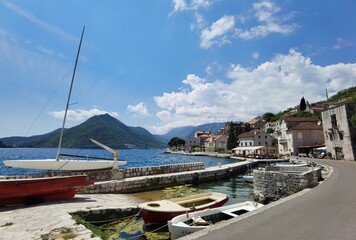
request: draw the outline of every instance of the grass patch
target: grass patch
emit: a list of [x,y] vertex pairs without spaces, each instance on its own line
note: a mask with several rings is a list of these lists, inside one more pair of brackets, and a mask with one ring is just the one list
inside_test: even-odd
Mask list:
[[10,226],[14,224],[13,222],[6,222],[6,223],[0,226],[1,227],[5,227]]
[[79,235],[75,233],[72,232],[74,231],[70,228],[64,227],[61,228],[58,228],[51,231],[50,233],[41,235],[41,240],[51,240],[62,239],[67,240],[76,238]]

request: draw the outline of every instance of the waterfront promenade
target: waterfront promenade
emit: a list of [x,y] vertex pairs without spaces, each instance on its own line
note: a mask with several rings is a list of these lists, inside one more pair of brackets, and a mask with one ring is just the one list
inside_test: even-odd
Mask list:
[[316,160],[333,167],[333,173],[320,185],[310,190],[305,190],[291,197],[266,206],[262,210],[251,216],[223,226],[217,226],[207,231],[203,231],[190,235],[184,239],[202,239],[206,240],[225,239],[233,239],[254,240],[258,239],[271,240],[301,240],[305,239],[322,240],[352,240],[356,239],[356,229],[355,225],[356,211],[356,162],[337,161],[325,160]]

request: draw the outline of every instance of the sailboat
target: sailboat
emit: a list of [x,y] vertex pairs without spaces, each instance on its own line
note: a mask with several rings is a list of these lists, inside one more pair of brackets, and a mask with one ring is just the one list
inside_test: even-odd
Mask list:
[[[116,169],[120,166],[126,164],[126,161],[122,160],[118,161],[119,152],[93,139],[91,141],[112,153],[113,159],[106,159],[102,158],[94,160],[85,159],[85,160],[73,159],[76,157],[83,157],[81,156],[60,154],[61,145],[62,143],[63,135],[67,114],[70,104],[70,99],[77,66],[80,51],[85,28],[85,25],[82,32],[77,54],[70,87],[62,126],[60,136],[57,152],[56,158],[54,159],[15,160],[5,160],[3,161],[6,166],[17,168],[35,169],[39,170],[60,171],[87,171],[91,170],[112,169]],[[61,156],[65,156],[69,158],[64,159],[60,159]]]

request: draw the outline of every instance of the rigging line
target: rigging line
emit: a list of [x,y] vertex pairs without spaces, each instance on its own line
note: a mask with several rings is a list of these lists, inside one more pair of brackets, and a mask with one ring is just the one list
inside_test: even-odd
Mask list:
[[63,77],[62,79],[57,86],[50,96],[46,103],[40,111],[33,122],[32,123],[27,131],[26,130],[25,136],[28,136],[29,133],[32,129],[35,124],[38,120],[40,116],[41,116],[43,112],[51,101],[55,94],[66,78],[67,75],[69,71],[73,65],[74,64],[72,64],[68,66],[66,73]]

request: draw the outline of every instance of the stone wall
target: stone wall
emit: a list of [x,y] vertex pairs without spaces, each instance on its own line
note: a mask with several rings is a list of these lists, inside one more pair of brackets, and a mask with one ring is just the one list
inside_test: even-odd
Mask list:
[[[220,179],[241,173],[245,173],[247,170],[247,163],[236,163],[234,164],[223,165],[219,167],[214,167],[202,170],[189,171],[166,174],[145,176],[138,177],[132,178],[127,178],[119,180],[115,180],[100,182],[96,182],[94,186],[78,191],[80,193],[96,194],[97,193],[129,193],[147,191],[157,189],[161,189],[165,187],[187,184],[192,184],[210,181]],[[249,167],[258,165],[256,163],[248,163]]]
[[316,186],[318,182],[322,180],[321,169],[320,167],[297,167],[274,167],[270,166],[263,169],[253,171],[254,179],[254,189],[255,201],[266,203],[277,200],[295,193],[302,190],[306,188],[310,188]]
[[100,225],[111,222],[126,218],[132,217],[138,214],[140,209],[136,207],[130,207],[126,208],[114,208],[96,209],[82,210],[75,212],[69,213],[73,216],[78,216],[83,220],[88,223],[95,225]]
[[175,164],[169,165],[165,165],[155,166],[136,168],[130,168],[122,169],[118,170],[123,173],[123,177],[126,178],[136,177],[141,176],[145,176],[163,174],[180,172],[189,171],[200,170],[205,168],[205,166],[203,162],[197,162],[193,163]]

